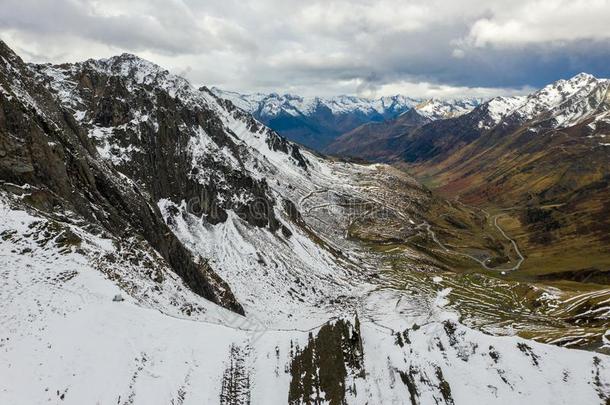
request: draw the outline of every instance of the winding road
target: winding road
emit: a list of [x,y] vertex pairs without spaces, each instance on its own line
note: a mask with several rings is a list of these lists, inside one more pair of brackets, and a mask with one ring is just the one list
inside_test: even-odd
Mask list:
[[[492,217],[485,209],[480,209],[492,222],[504,238],[511,243],[519,259],[516,264],[509,268],[497,267],[489,267],[486,262],[472,255],[454,250],[449,248],[439,240],[435,232],[431,229],[431,225],[425,221],[414,228],[418,229],[425,228],[426,231],[437,245],[447,252],[469,258],[477,262],[486,270],[505,273],[517,271],[521,266],[525,259],[518,246],[517,242],[508,236],[498,223],[498,218],[507,214],[503,213],[497,214]],[[312,210],[335,205],[343,206],[358,205],[363,205],[369,203],[383,204],[379,201],[372,199],[373,200],[356,203],[345,203],[341,204],[333,203],[327,203],[315,205],[307,208],[305,214],[310,215]],[[326,188],[322,188],[311,191],[300,199],[299,204],[302,208],[304,202],[315,194],[327,192],[333,192],[341,196],[339,192]],[[403,219],[406,219],[403,214],[391,207],[388,207]],[[466,206],[466,204],[456,200],[460,204]],[[519,207],[513,207],[504,210],[515,209]],[[366,215],[369,211],[362,214]]]
[[515,240],[509,237],[502,228],[498,225],[497,221],[500,216],[505,215],[504,213],[494,215],[493,220],[494,225],[506,239],[510,241],[516,253],[519,257],[517,264],[511,268],[502,271],[514,271],[518,270],[525,259],[520,250]]

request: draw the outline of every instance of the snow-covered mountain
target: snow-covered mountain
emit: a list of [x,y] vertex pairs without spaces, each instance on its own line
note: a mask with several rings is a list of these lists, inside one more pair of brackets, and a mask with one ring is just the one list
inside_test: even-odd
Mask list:
[[470,111],[481,102],[476,99],[452,100],[422,100],[398,95],[373,99],[351,96],[321,97],[303,97],[287,94],[243,94],[212,88],[212,92],[219,97],[230,100],[236,106],[250,113],[256,118],[289,139],[317,150],[322,150],[337,137],[354,129],[361,125],[373,122],[381,122],[395,118],[415,107],[423,116],[434,120],[463,114]]
[[[413,114],[386,121],[383,125],[364,125],[338,138],[324,150],[329,153],[369,159],[376,161],[392,161],[406,156],[406,160],[427,158],[428,153],[443,153],[470,142],[491,131],[509,133],[524,127],[533,132],[545,131],[572,127],[588,121],[592,132],[596,132],[597,122],[601,125],[608,120],[608,91],[610,80],[597,78],[584,72],[566,80],[562,79],[526,96],[496,97],[484,102],[478,99],[449,102],[434,100],[430,100],[414,106],[412,110],[428,120],[414,119]],[[431,139],[437,143],[435,147],[430,144]]]
[[314,114],[317,109],[326,108],[334,114],[341,114],[358,113],[369,115],[389,116],[403,112],[418,104],[419,100],[399,95],[374,99],[343,95],[332,97],[305,97],[289,94],[280,95],[276,93],[266,94],[259,93],[251,94],[241,94],[236,92],[226,91],[213,87],[212,92],[218,96],[232,101],[236,106],[259,117],[274,117],[283,112],[294,116]]
[[[197,89],[158,66],[131,55],[64,65],[26,65],[6,45],[0,42],[0,213],[0,248],[2,284],[0,291],[0,403],[239,404],[398,404],[407,402],[426,404],[602,402],[610,396],[610,360],[606,355],[544,344],[514,336],[519,332],[542,341],[581,342],[603,350],[608,338],[602,333],[593,333],[570,321],[580,311],[596,311],[590,322],[607,315],[597,295],[572,300],[568,292],[539,286],[508,308],[495,302],[527,285],[487,276],[461,277],[448,268],[466,255],[456,246],[484,224],[473,212],[435,197],[405,173],[386,165],[362,165],[327,159],[301,149],[206,88]],[[484,247],[507,242],[491,230],[476,250],[493,258],[494,252]]]
[[541,122],[545,122],[544,127],[563,128],[575,125],[582,121],[600,113],[605,114],[604,102],[610,82],[608,79],[599,79],[587,73],[581,73],[571,78],[555,82],[527,96],[517,97],[497,97],[483,104],[481,109],[488,114],[481,117],[480,126],[487,129],[491,128],[504,120],[519,124]]
[[457,117],[468,113],[482,103],[482,99],[472,98],[468,98],[464,99],[448,100],[431,99],[423,101],[415,106],[414,109],[421,115],[431,120],[436,120]]
[[419,103],[396,117],[379,122],[368,122],[336,138],[321,151],[325,153],[338,156],[363,158],[369,161],[382,161],[387,159],[388,155],[392,155],[398,151],[389,145],[393,138],[399,137],[417,128],[433,121],[459,117],[468,113],[481,104],[481,99],[446,100],[430,99]]

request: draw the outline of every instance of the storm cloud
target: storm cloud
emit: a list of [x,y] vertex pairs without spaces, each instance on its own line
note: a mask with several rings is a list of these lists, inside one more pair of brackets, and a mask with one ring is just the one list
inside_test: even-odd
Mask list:
[[0,37],[27,60],[34,62],[60,62],[105,57],[124,52],[134,53],[184,75],[194,83],[246,92],[262,91],[291,92],[309,95],[355,94],[374,96],[401,93],[412,96],[456,97],[465,95],[486,96],[517,93],[584,71],[603,77],[610,76],[610,30],[606,29],[610,16],[610,0],[466,1],[416,0],[402,1],[336,0],[332,1],[242,0],[209,1],[181,0],[107,0],[1,0]]

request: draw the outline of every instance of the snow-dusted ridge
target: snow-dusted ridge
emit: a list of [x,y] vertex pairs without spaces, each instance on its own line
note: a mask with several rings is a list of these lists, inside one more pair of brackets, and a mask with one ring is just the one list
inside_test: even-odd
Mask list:
[[358,112],[364,114],[371,114],[375,113],[384,116],[403,113],[414,107],[422,115],[433,120],[454,117],[467,113],[483,102],[481,99],[471,98],[442,100],[438,99],[429,99],[413,98],[401,95],[387,96],[372,99],[354,96],[342,95],[331,97],[303,97],[291,94],[285,94],[281,95],[277,93],[265,94],[261,93],[243,94],[214,87],[210,90],[218,96],[229,100],[238,107],[253,114],[263,117],[273,117],[283,113],[295,116],[312,114],[319,108],[323,107],[338,115]]
[[308,115],[313,113],[319,108],[326,108],[336,115],[358,112],[365,114],[375,113],[382,115],[387,113],[409,109],[418,104],[420,100],[400,95],[382,97],[375,99],[354,96],[342,95],[331,97],[303,97],[298,95],[273,93],[269,94],[258,93],[250,94],[243,94],[212,87],[212,92],[218,96],[229,100],[239,107],[251,113],[266,117],[276,116],[283,112],[292,115]]
[[535,124],[539,122],[544,123],[544,128],[563,128],[575,125],[607,110],[604,106],[609,99],[608,92],[610,85],[610,79],[597,78],[587,73],[580,73],[567,80],[562,79],[526,96],[506,97],[497,97],[483,104],[480,108],[487,112],[487,116],[479,122],[479,128],[490,129],[502,121],[510,121],[522,124],[526,123]]
[[340,136],[349,132],[362,125],[394,119],[415,108],[422,116],[432,120],[455,117],[469,112],[481,102],[477,99],[435,100],[423,100],[400,95],[372,98],[343,95],[331,97],[305,97],[289,94],[243,94],[212,88],[211,91],[219,97],[229,100],[238,107],[250,113],[256,118],[289,139],[313,149],[321,151]]
[[482,99],[473,98],[467,99],[444,100],[434,99],[425,100],[415,106],[414,109],[421,115],[432,120],[444,119],[457,117],[468,113],[482,103]]

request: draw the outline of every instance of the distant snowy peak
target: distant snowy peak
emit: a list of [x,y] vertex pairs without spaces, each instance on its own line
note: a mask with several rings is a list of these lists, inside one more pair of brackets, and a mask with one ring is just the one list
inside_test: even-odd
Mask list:
[[346,95],[330,97],[304,97],[288,94],[281,95],[276,93],[266,94],[243,94],[212,88],[211,92],[220,98],[229,100],[236,106],[250,113],[258,120],[288,139],[315,150],[322,151],[341,135],[346,134],[363,125],[395,120],[403,114],[415,109],[425,120],[434,120],[459,116],[469,112],[482,102],[478,99],[428,100],[413,98],[402,95],[386,96],[373,99]]
[[581,73],[567,80],[562,79],[548,85],[541,89],[526,96],[508,97],[496,97],[483,104],[477,109],[481,118],[478,125],[483,129],[490,129],[504,120],[520,124],[527,122],[534,123],[544,123],[546,127],[560,128],[576,124],[581,121],[589,118],[598,113],[607,111],[610,99],[608,92],[610,80],[597,78],[587,73]]
[[508,115],[524,104],[526,100],[526,96],[517,96],[513,97],[496,97],[481,105],[478,110],[481,118],[478,123],[478,127],[482,129],[491,129],[504,119]]
[[482,103],[481,99],[472,98],[470,99],[442,100],[436,99],[431,99],[421,102],[413,108],[421,115],[432,120],[451,118],[460,116],[468,113]]
[[229,100],[238,107],[261,117],[273,117],[283,113],[295,116],[302,115],[311,115],[322,109],[328,109],[334,115],[361,113],[367,115],[378,114],[384,116],[388,114],[399,114],[418,104],[420,100],[399,95],[370,99],[354,96],[343,95],[332,97],[302,97],[297,95],[272,93],[267,95],[259,93],[249,94],[242,94],[235,92],[227,91],[214,87],[211,91],[218,96]]
[[[558,112],[570,102],[585,98],[592,94],[595,89],[600,86],[607,88],[608,84],[608,79],[598,79],[591,75],[585,73],[581,73],[567,80],[560,80],[548,85],[541,89],[529,95],[523,105],[519,107],[518,111],[521,116],[527,119],[532,119],[541,115],[546,112]],[[593,106],[583,106],[583,108],[588,109]]]
[[370,99],[352,96],[339,96],[327,98],[317,98],[317,103],[330,109],[334,114],[349,113],[357,111],[367,114],[377,113],[381,115],[400,113],[411,108],[417,104],[418,100],[400,95],[393,95],[395,96],[383,97],[376,99]]
[[248,112],[253,113],[257,110],[262,101],[268,96],[261,93],[247,94],[243,94],[235,92],[222,90],[216,87],[213,87],[209,90],[214,94],[219,97],[230,101],[237,107],[243,110]]
[[238,107],[259,116],[276,116],[282,113],[293,115],[309,115],[317,111],[320,107],[329,109],[335,115],[352,113],[377,114],[384,116],[396,116],[409,110],[414,107],[421,115],[433,120],[454,117],[468,113],[482,103],[481,99],[471,98],[447,100],[413,98],[401,95],[387,96],[374,99],[343,95],[331,97],[304,97],[288,94],[281,95],[273,93],[267,95],[259,93],[249,94],[244,94],[212,88],[212,92],[218,96],[230,100]]

